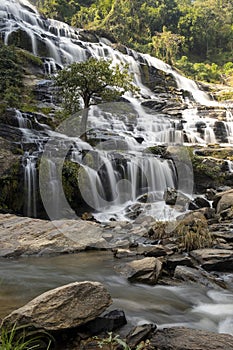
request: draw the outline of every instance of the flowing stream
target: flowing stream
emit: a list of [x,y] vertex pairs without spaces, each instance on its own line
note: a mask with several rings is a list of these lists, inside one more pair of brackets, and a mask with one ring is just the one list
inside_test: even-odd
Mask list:
[[85,252],[83,253],[53,257],[25,258],[0,261],[1,286],[0,291],[0,317],[3,317],[12,310],[24,304],[33,298],[45,291],[58,286],[76,281],[92,280],[104,283],[113,298],[111,309],[120,308],[124,310],[129,324],[156,323],[159,327],[184,326],[216,332],[233,334],[233,286],[227,291],[208,290],[199,286],[193,286],[183,285],[178,287],[162,286],[149,286],[129,283],[114,271],[114,266],[120,262],[113,259],[113,253]]

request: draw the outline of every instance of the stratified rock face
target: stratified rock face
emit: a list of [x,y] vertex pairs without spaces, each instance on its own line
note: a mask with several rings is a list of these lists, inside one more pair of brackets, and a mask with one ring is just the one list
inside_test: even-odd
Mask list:
[[179,327],[175,328],[165,329],[157,331],[153,337],[150,341],[153,349],[166,350],[233,350],[233,338],[231,335],[223,334],[216,334],[209,332]]
[[82,325],[94,319],[102,313],[111,303],[111,296],[103,285],[98,282],[75,282],[46,292],[34,299],[24,306],[14,311],[3,320],[2,325],[4,327],[11,327],[16,323],[18,326],[28,324],[34,325],[37,328],[42,328],[51,331],[67,329]]

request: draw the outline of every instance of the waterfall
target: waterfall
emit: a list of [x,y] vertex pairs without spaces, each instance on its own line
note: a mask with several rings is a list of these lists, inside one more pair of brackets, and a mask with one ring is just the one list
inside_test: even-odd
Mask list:
[[[95,42],[85,41],[85,32],[80,29],[73,28],[64,23],[55,20],[42,18],[36,9],[26,0],[2,0],[0,4],[0,34],[6,44],[14,42],[14,35],[18,30],[25,37],[23,47],[37,55],[42,52],[45,70],[46,74],[53,74],[57,69],[70,63],[84,61],[90,56],[110,60],[113,65],[122,63],[127,64],[135,84],[140,88],[140,95],[137,99],[127,93],[123,96],[128,102],[113,103],[90,108],[88,122],[88,128],[96,143],[94,148],[80,140],[78,135],[72,140],[71,160],[79,163],[82,169],[83,183],[81,191],[88,205],[96,211],[101,219],[117,218],[116,212],[125,214],[128,206],[138,201],[142,195],[150,194],[155,199],[155,204],[146,205],[144,209],[156,216],[160,209],[166,210],[162,203],[163,192],[169,187],[177,187],[177,170],[174,165],[176,160],[164,160],[159,157],[155,157],[148,151],[149,147],[159,145],[171,145],[221,143],[233,144],[233,119],[230,107],[226,112],[226,117],[220,120],[217,115],[208,115],[208,108],[215,108],[219,105],[210,99],[207,93],[201,91],[195,82],[182,76],[169,65],[154,57],[125,48],[125,54],[114,48],[112,44],[107,39],[95,37]],[[54,140],[54,147],[65,149],[71,140],[63,131],[55,133],[47,130],[45,125],[39,124],[35,118],[31,120],[26,114],[16,111],[16,117],[22,136],[23,148],[26,152],[23,158],[25,186],[27,202],[27,215],[36,216],[36,178],[37,160],[44,152],[45,143],[50,139]],[[171,114],[163,109],[157,111],[147,107],[146,102],[150,101],[166,105],[167,93],[162,97],[145,86],[142,74],[143,67],[153,68],[171,76],[176,83],[177,87],[178,98],[184,102],[182,112]],[[48,163],[49,169],[48,184],[51,201],[54,205],[52,217],[58,217],[61,209],[59,195],[60,188],[55,159],[49,158]],[[97,164],[92,165],[87,162],[84,156],[84,152],[88,153],[95,152],[98,160]],[[182,91],[187,91],[192,98],[182,98]],[[36,122],[40,126],[39,131],[32,129]],[[206,112],[197,107],[201,105],[206,106]],[[222,129],[226,137],[221,136]]]
[[23,157],[24,177],[24,186],[26,199],[25,204],[26,206],[25,211],[27,216],[32,217],[37,217],[37,200],[36,196],[37,190],[37,168],[36,170],[37,157],[31,156],[26,152],[25,153]]

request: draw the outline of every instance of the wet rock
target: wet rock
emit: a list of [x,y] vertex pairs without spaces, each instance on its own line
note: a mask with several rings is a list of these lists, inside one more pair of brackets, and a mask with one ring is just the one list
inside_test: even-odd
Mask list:
[[210,207],[210,204],[208,200],[202,197],[196,197],[194,200],[189,203],[189,210],[194,210],[207,207]]
[[143,341],[151,338],[153,334],[157,327],[153,324],[144,324],[146,325],[141,325],[136,327],[127,335],[126,340],[128,346],[133,349],[139,344]]
[[139,260],[135,260],[128,263],[120,266],[115,269],[119,270],[124,276],[126,276],[130,282],[134,282],[150,284],[152,285],[156,284],[160,275],[162,271],[162,264],[161,260],[158,259],[153,257],[146,257],[146,258]]
[[214,125],[214,131],[216,138],[219,143],[227,143],[228,141],[228,134],[225,123],[222,121],[216,121]]
[[145,107],[146,107],[153,110],[160,111],[165,107],[167,103],[165,102],[167,101],[157,100],[149,100],[142,102],[142,106]]
[[191,283],[202,285],[209,288],[213,288],[215,289],[221,287],[225,288],[225,286],[224,282],[218,280],[213,277],[205,271],[203,270],[191,268],[192,267],[178,265],[175,269],[174,276],[175,279],[186,282]]
[[139,203],[138,203],[131,205],[126,208],[126,215],[129,219],[134,220],[141,214],[143,210],[141,204]]
[[114,257],[119,259],[123,258],[134,257],[138,254],[136,253],[138,252],[127,249],[123,249],[120,248],[112,250],[114,251]]
[[102,332],[111,332],[127,324],[127,322],[124,311],[120,310],[113,310],[104,315],[96,317],[94,320],[88,322],[78,330],[85,333],[89,336],[93,336],[94,335],[99,334]]
[[31,301],[24,306],[14,311],[9,315],[3,319],[2,326],[7,328],[12,327],[15,323],[18,326],[28,324],[32,324],[37,328],[42,328],[49,331],[62,330],[76,327],[84,324],[94,319],[102,313],[111,303],[111,296],[102,284],[98,282],[90,282],[75,282],[49,291],[44,293]]
[[203,268],[208,271],[221,271],[225,272],[230,271],[232,272],[233,268],[233,251],[231,250],[217,249],[198,249],[190,252],[190,255],[201,264],[202,268]]
[[150,343],[153,349],[166,350],[223,350],[232,350],[233,346],[233,336],[226,334],[218,334],[206,331],[192,329],[181,327],[174,328],[167,328],[160,330],[156,331],[152,338],[151,337]]
[[208,200],[212,201],[214,198],[216,194],[216,190],[214,189],[210,189],[212,188],[208,189],[207,188],[205,195],[207,199]]
[[186,195],[181,192],[176,190],[177,189],[171,188],[167,188],[167,189],[164,193],[164,199],[166,204],[171,205],[178,205],[185,206],[190,200]]

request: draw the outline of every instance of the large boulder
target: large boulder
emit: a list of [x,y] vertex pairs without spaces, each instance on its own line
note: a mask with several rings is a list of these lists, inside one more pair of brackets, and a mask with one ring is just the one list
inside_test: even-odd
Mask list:
[[214,203],[215,207],[216,205],[216,210],[217,214],[221,214],[224,210],[231,208],[233,205],[233,190],[228,190],[230,191],[223,192],[223,193],[218,195],[215,200]]
[[233,346],[233,336],[226,334],[217,334],[206,331],[192,329],[181,327],[176,328],[162,329],[157,331],[154,335],[150,341],[150,343],[153,349],[166,350],[223,350],[232,350]]
[[212,275],[205,271],[201,269],[196,269],[186,266],[182,266],[178,265],[175,269],[174,276],[174,278],[180,281],[185,282],[190,284],[201,285],[202,285],[208,288],[217,289],[225,288],[225,284],[217,279],[215,279]]
[[222,272],[228,271],[232,272],[233,268],[233,250],[227,249],[198,249],[190,252],[190,255],[201,264],[202,268],[203,268],[208,271],[224,271]]
[[134,282],[150,284],[153,285],[157,283],[158,279],[161,274],[162,270],[162,263],[160,259],[152,257],[148,257],[138,260],[134,260],[124,265],[120,266],[120,268],[118,268],[122,274],[126,276],[130,282]]
[[5,258],[27,255],[45,255],[67,253],[77,252],[92,248],[97,249],[106,249],[109,245],[107,241],[102,237],[104,233],[103,228],[96,223],[79,220],[63,220],[51,221],[21,217],[9,214],[0,214],[0,257],[7,257]]
[[63,330],[80,326],[94,319],[102,313],[111,303],[111,297],[107,290],[101,283],[85,281],[86,282],[76,282],[68,284],[46,292],[31,301],[22,307],[14,311],[3,319],[2,326],[8,328],[12,327],[15,323],[18,326],[30,324],[37,328],[53,331]]

